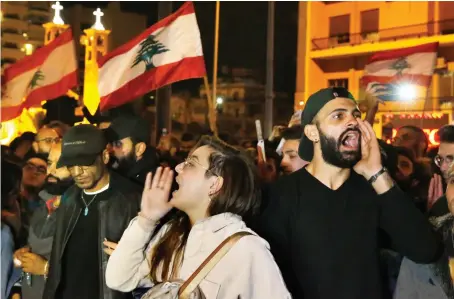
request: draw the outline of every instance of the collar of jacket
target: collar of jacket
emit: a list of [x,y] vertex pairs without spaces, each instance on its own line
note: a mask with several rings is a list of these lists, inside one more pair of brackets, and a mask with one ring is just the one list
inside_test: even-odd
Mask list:
[[39,197],[45,201],[47,201],[51,199],[56,197],[56,195],[53,195],[49,193],[45,190],[41,190],[43,191],[40,191],[38,195],[39,195]]
[[239,222],[243,219],[238,215],[230,213],[222,213],[196,222],[192,228],[192,230],[201,230],[205,231],[208,230],[214,233],[220,230],[233,223]]

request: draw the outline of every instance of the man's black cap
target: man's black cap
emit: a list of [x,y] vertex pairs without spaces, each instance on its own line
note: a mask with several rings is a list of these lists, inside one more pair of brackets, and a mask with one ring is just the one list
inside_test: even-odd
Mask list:
[[70,128],[63,137],[62,142],[62,151],[61,156],[57,163],[57,168],[68,166],[91,166],[95,161],[96,157],[100,155],[106,147],[107,143],[104,135],[102,131],[93,125],[87,125],[83,124]]
[[150,137],[151,132],[149,122],[140,117],[132,115],[125,115],[114,118],[110,126],[106,130],[106,134],[109,142],[114,142],[126,138],[133,138],[141,142],[148,144]]
[[[301,117],[301,125],[304,131],[305,126],[312,123],[314,118],[323,107],[330,101],[336,98],[348,98],[357,103],[352,95],[347,89],[340,87],[332,87],[328,88],[322,89],[311,95],[307,101]],[[313,143],[308,138],[303,131],[301,141],[299,147],[299,155],[303,160],[307,161],[311,161],[313,157]]]

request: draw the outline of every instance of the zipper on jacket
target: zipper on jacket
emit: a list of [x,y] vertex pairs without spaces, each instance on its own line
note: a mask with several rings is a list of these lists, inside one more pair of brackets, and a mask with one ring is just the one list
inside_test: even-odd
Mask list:
[[[80,209],[76,219],[75,223],[71,229],[68,234],[65,233],[63,246],[61,252],[60,256],[60,260],[62,259],[67,243],[69,240],[70,236],[72,233],[77,223],[82,211],[82,209]],[[77,208],[77,205],[75,205],[74,209],[69,222],[69,225],[71,225],[71,221]],[[67,233],[69,228],[69,226],[66,231]],[[68,235],[68,238],[66,238],[66,235]]]
[[46,219],[41,231],[40,234],[39,238],[42,239],[43,237],[44,232],[48,222],[49,217],[50,219],[50,215],[49,213],[46,217]]

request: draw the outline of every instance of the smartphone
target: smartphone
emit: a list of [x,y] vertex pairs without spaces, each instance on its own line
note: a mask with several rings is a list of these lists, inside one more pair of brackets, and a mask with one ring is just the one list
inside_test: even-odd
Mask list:
[[262,153],[263,159],[266,163],[265,146],[265,145],[263,137],[261,124],[260,120],[257,119],[255,122],[256,126],[257,137],[258,141],[257,145],[260,149]]

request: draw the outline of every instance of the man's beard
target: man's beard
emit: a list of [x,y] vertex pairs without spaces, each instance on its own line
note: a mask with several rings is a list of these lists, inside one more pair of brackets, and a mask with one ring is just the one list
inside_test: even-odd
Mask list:
[[135,152],[132,151],[127,155],[123,157],[117,161],[118,163],[117,171],[121,172],[119,173],[124,173],[128,171],[135,165],[136,161],[136,159]]
[[[74,183],[74,181],[70,178],[62,180],[54,176],[50,175],[46,178],[45,186],[44,184],[44,190],[48,192],[49,194],[59,196],[59,195],[63,195]],[[51,177],[57,181],[55,182],[49,182],[49,178],[51,178]]]
[[335,138],[324,134],[318,126],[318,130],[320,135],[320,142],[321,146],[322,156],[325,162],[334,166],[341,168],[352,168],[355,164],[361,160],[361,149],[360,138],[358,141],[358,150],[347,151],[341,152],[340,148],[342,144],[342,141],[348,132],[352,131],[361,132],[356,128],[347,129],[347,130],[343,132],[337,141]]

